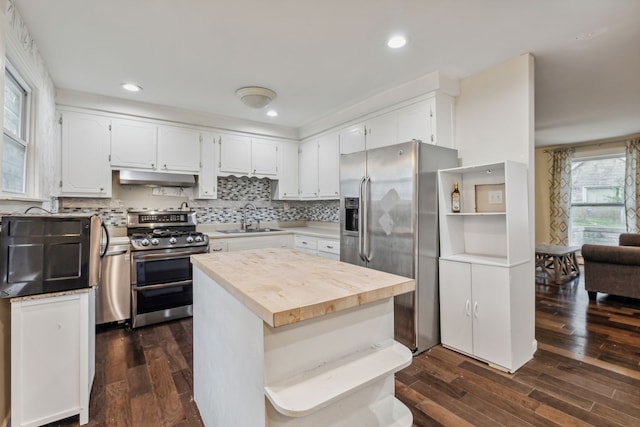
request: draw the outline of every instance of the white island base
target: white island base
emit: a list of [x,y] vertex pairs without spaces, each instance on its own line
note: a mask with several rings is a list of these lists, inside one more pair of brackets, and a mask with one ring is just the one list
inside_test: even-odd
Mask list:
[[393,340],[393,296],[343,310],[273,328],[194,264],[194,318],[193,322],[194,362],[194,398],[206,426],[324,426],[412,426],[412,414],[394,395],[394,373],[410,364],[413,356],[408,349]]

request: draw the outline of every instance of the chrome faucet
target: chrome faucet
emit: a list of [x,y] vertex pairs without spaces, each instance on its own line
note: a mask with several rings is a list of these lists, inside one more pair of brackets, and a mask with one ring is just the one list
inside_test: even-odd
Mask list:
[[252,208],[255,213],[256,209],[255,205],[251,203],[246,203],[243,209],[243,215],[244,217],[242,226],[243,230],[247,231],[251,225],[252,223],[251,219],[247,217],[247,208]]

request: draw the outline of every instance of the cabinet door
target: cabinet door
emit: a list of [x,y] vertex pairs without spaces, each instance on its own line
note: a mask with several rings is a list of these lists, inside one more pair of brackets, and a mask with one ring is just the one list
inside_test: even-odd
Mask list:
[[231,135],[223,135],[220,140],[220,158],[219,169],[221,174],[228,175],[249,175],[251,170],[251,141],[250,137]]
[[299,196],[298,170],[299,154],[299,144],[292,142],[282,141],[279,146],[279,156],[278,179],[274,196],[275,199],[297,199]]
[[326,199],[339,199],[339,187],[340,183],[339,174],[339,137],[337,133],[324,136],[318,140],[318,183],[319,197]]
[[410,141],[414,139],[429,143],[436,143],[432,131],[432,114],[434,101],[430,100],[426,100],[400,109],[396,113],[397,138],[399,142],[403,142]]
[[366,140],[366,148],[369,149],[392,145],[398,142],[396,138],[396,129],[395,118],[393,114],[384,114],[367,121]]
[[318,140],[314,140],[303,143],[300,147],[300,161],[299,165],[300,177],[300,194],[301,198],[318,198]]
[[440,260],[439,265],[439,272],[440,276],[439,285],[440,300],[441,338],[443,344],[447,346],[469,354],[473,354],[472,308],[473,304],[471,292],[471,264]]
[[111,166],[115,168],[156,169],[157,137],[157,126],[152,124],[133,120],[115,119],[112,122],[111,155]]
[[340,154],[347,154],[365,150],[365,126],[362,124],[358,124],[345,129],[339,132],[340,150]]
[[200,170],[198,180],[198,198],[203,199],[217,199],[217,167],[218,165],[216,145],[218,137],[214,134],[208,133],[204,133],[202,138],[201,147],[201,157]]
[[158,166],[161,171],[172,171],[198,173],[200,166],[200,132],[196,130],[178,127],[160,126],[158,132]]
[[511,334],[509,268],[474,264],[472,270],[473,318],[473,351],[476,356],[487,361],[507,368],[511,367]]
[[92,197],[111,197],[112,188],[111,171],[108,158],[110,147],[110,119],[103,117],[80,113],[64,112],[62,116],[62,172],[61,196]]
[[233,251],[253,249],[272,248],[278,248],[282,247],[289,248],[293,247],[291,241],[293,236],[289,235],[273,235],[269,236],[248,237],[244,237],[228,239],[228,250]]
[[251,174],[257,176],[264,176],[275,177],[278,172],[278,145],[275,141],[253,138],[251,142]]

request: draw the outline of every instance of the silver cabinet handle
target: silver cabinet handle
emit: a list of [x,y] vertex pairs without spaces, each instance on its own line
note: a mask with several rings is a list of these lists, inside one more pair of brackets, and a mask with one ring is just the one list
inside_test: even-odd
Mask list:
[[220,252],[224,249],[222,248],[211,248],[211,251],[214,252]]

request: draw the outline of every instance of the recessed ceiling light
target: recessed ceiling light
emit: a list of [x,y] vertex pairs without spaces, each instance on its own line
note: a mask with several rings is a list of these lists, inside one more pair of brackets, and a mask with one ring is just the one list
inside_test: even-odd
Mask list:
[[276,117],[278,116],[278,112],[275,110],[268,110],[266,114],[270,117]]
[[395,49],[400,48],[406,45],[407,41],[405,37],[400,35],[397,35],[390,38],[387,43],[388,47]]
[[142,90],[142,87],[136,84],[130,83],[123,83],[122,86],[125,90],[132,92],[138,92]]

